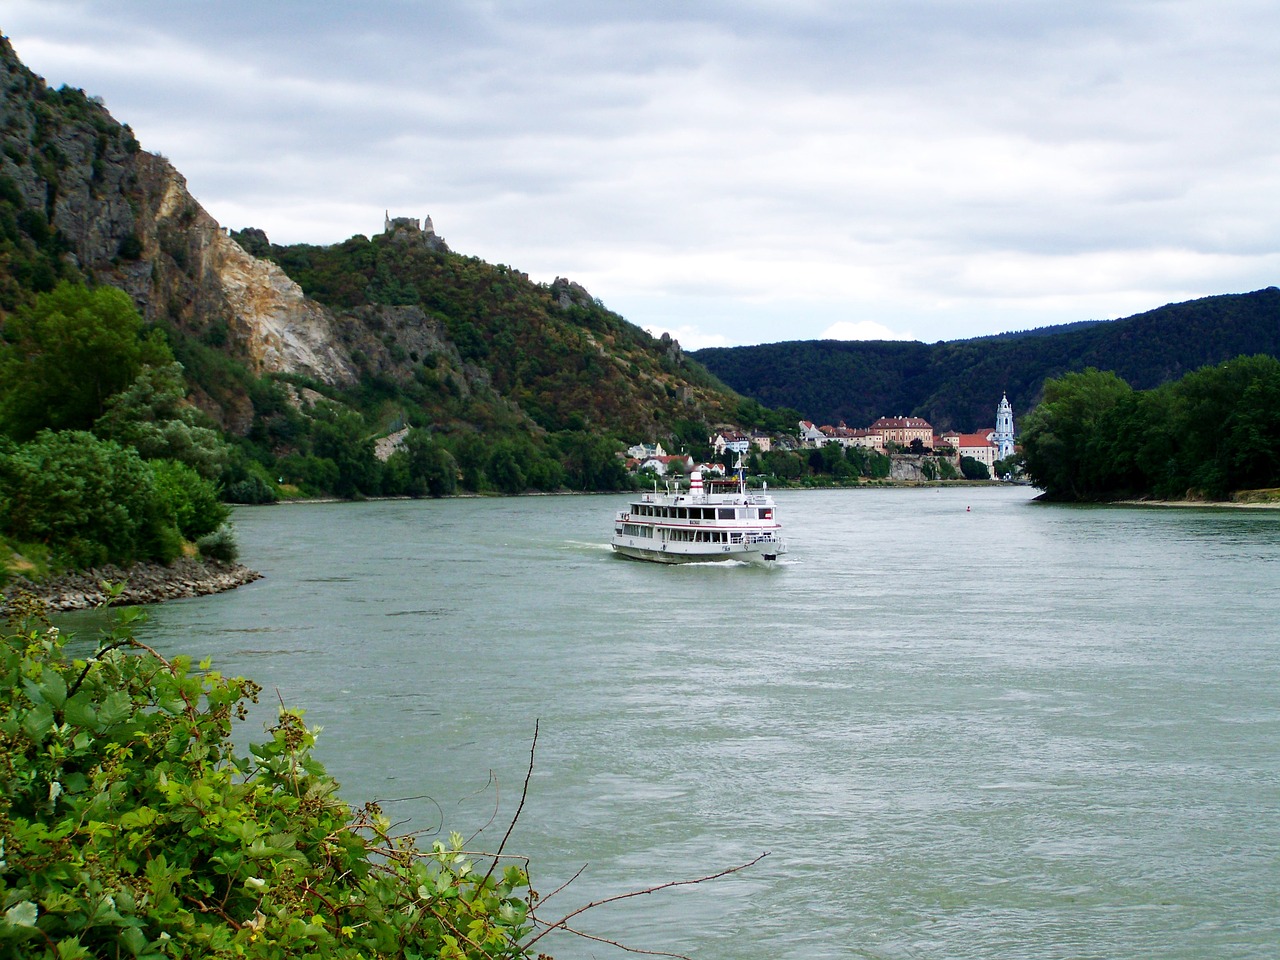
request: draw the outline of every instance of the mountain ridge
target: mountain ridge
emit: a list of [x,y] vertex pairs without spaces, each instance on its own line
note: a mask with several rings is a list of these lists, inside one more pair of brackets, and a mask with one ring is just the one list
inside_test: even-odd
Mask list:
[[[0,39],[0,184],[11,203],[10,245],[28,250],[37,281],[12,283],[0,307],[5,312],[59,280],[84,278],[127,291],[145,320],[166,329],[191,383],[193,397],[226,431],[249,435],[265,414],[254,406],[256,378],[285,378],[346,403],[378,393],[403,407],[398,416],[427,427],[522,430],[534,434],[573,425],[640,440],[666,436],[682,422],[704,423],[726,418],[740,399],[685,356],[672,341],[655,339],[567,281],[541,286],[514,270],[450,252],[445,243],[406,243],[400,217],[380,235],[353,238],[323,247],[300,245],[253,250],[261,231],[227,231],[191,196],[186,180],[164,157],[143,150],[129,128],[115,120],[100,101],[68,86],[55,90],[22,64],[8,39]],[[551,357],[526,344],[523,353],[529,361],[516,377],[504,359],[502,333],[519,334],[517,321],[543,330],[557,352]],[[357,283],[344,299],[317,288],[304,260],[334,263],[349,254],[351,262],[333,268]],[[415,268],[420,284],[457,279],[458,289],[416,288],[411,280],[391,274],[390,267]],[[546,390],[535,388],[538,380],[561,386],[579,407],[576,418]],[[244,367],[233,377],[219,354]]]
[[920,415],[940,429],[973,429],[989,425],[996,403],[1005,392],[1017,411],[1028,412],[1038,400],[1045,379],[1091,367],[1114,371],[1137,389],[1150,389],[1206,365],[1221,363],[1238,355],[1262,353],[1280,357],[1280,290],[1273,286],[1243,294],[1225,294],[1165,305],[1125,318],[1060,325],[1049,329],[926,344],[918,341],[792,341],[749,347],[704,348],[690,354],[736,391],[765,405],[792,407],[817,422],[865,425],[881,415]]

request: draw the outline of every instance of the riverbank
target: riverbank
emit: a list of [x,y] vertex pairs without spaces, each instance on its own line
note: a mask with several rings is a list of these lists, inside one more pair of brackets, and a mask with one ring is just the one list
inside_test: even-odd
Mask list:
[[1195,500],[1140,500],[1125,500],[1112,502],[1113,505],[1154,507],[1195,508],[1201,509],[1210,508],[1273,510],[1280,509],[1280,502],[1274,501],[1241,501],[1237,500],[1227,501]]
[[103,583],[125,583],[125,588],[114,604],[123,606],[153,604],[169,600],[199,596],[228,591],[260,579],[263,575],[240,564],[182,558],[169,565],[142,563],[126,567],[110,565],[64,574],[37,582],[18,577],[8,582],[0,593],[0,608],[6,606],[9,598],[21,592],[31,593],[43,600],[51,611],[88,610],[108,600]]

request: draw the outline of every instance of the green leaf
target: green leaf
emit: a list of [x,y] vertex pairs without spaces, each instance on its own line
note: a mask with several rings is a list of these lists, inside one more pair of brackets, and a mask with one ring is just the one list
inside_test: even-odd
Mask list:
[[24,732],[36,743],[41,743],[51,730],[54,722],[52,708],[47,704],[39,704],[27,713],[22,723]]
[[93,698],[88,692],[81,690],[65,701],[64,716],[65,721],[74,726],[92,729],[98,729],[98,718],[93,706]]
[[43,676],[40,687],[45,700],[56,709],[61,708],[67,698],[67,688],[65,680],[59,672],[46,670]]
[[126,947],[135,957],[142,953],[147,945],[147,941],[145,936],[142,931],[135,927],[129,927],[121,932],[120,939]]
[[133,711],[133,704],[128,694],[123,691],[114,691],[102,703],[98,718],[104,727],[108,727],[127,719]]

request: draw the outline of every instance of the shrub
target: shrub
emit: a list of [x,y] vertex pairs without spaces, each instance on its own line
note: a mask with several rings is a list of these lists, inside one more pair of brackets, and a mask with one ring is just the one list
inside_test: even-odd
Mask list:
[[44,432],[31,442],[0,454],[0,500],[6,501],[2,532],[17,540],[49,544],[63,562],[76,566],[91,566],[105,562],[128,563],[143,559],[172,560],[177,532],[157,492],[153,472],[135,451],[80,431]]
[[485,867],[463,850],[461,836],[419,851],[412,838],[389,836],[390,822],[373,803],[356,812],[337,797],[338,785],[310,753],[316,738],[297,711],[282,709],[268,741],[239,754],[229,734],[261,689],[249,679],[223,677],[182,657],[168,661],[132,636],[129,610],[88,660],[70,660],[57,630],[37,622],[25,606],[0,634],[0,829],[4,867],[0,874],[0,959],[69,960],[92,957],[337,958],[376,957],[513,958],[526,956],[519,943],[531,930],[532,895],[523,866]]
[[230,563],[235,561],[238,557],[238,548],[231,525],[224,523],[214,531],[203,536],[197,540],[197,547],[201,556],[206,559]]
[[157,495],[161,500],[166,513],[183,537],[189,540],[197,540],[218,530],[229,517],[229,508],[219,500],[217,488],[212,482],[203,478],[189,465],[172,460],[157,460],[150,463]]

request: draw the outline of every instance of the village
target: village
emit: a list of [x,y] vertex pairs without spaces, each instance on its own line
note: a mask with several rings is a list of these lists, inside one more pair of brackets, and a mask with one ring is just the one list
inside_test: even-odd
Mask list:
[[626,450],[627,470],[632,473],[648,472],[660,478],[674,471],[685,475],[696,470],[706,475],[726,475],[738,458],[753,453],[766,454],[776,450],[795,451],[837,445],[845,449],[860,448],[882,455],[912,455],[946,459],[958,470],[966,459],[982,465],[988,477],[997,476],[996,465],[1015,454],[1016,432],[1012,410],[1006,394],[996,406],[995,426],[968,433],[953,431],[935,432],[933,426],[922,418],[906,416],[881,417],[865,428],[850,428],[844,423],[818,426],[807,420],[798,421],[796,434],[744,433],[729,427],[720,429],[707,439],[716,461],[698,462],[689,454],[669,454],[660,443],[635,445]]

